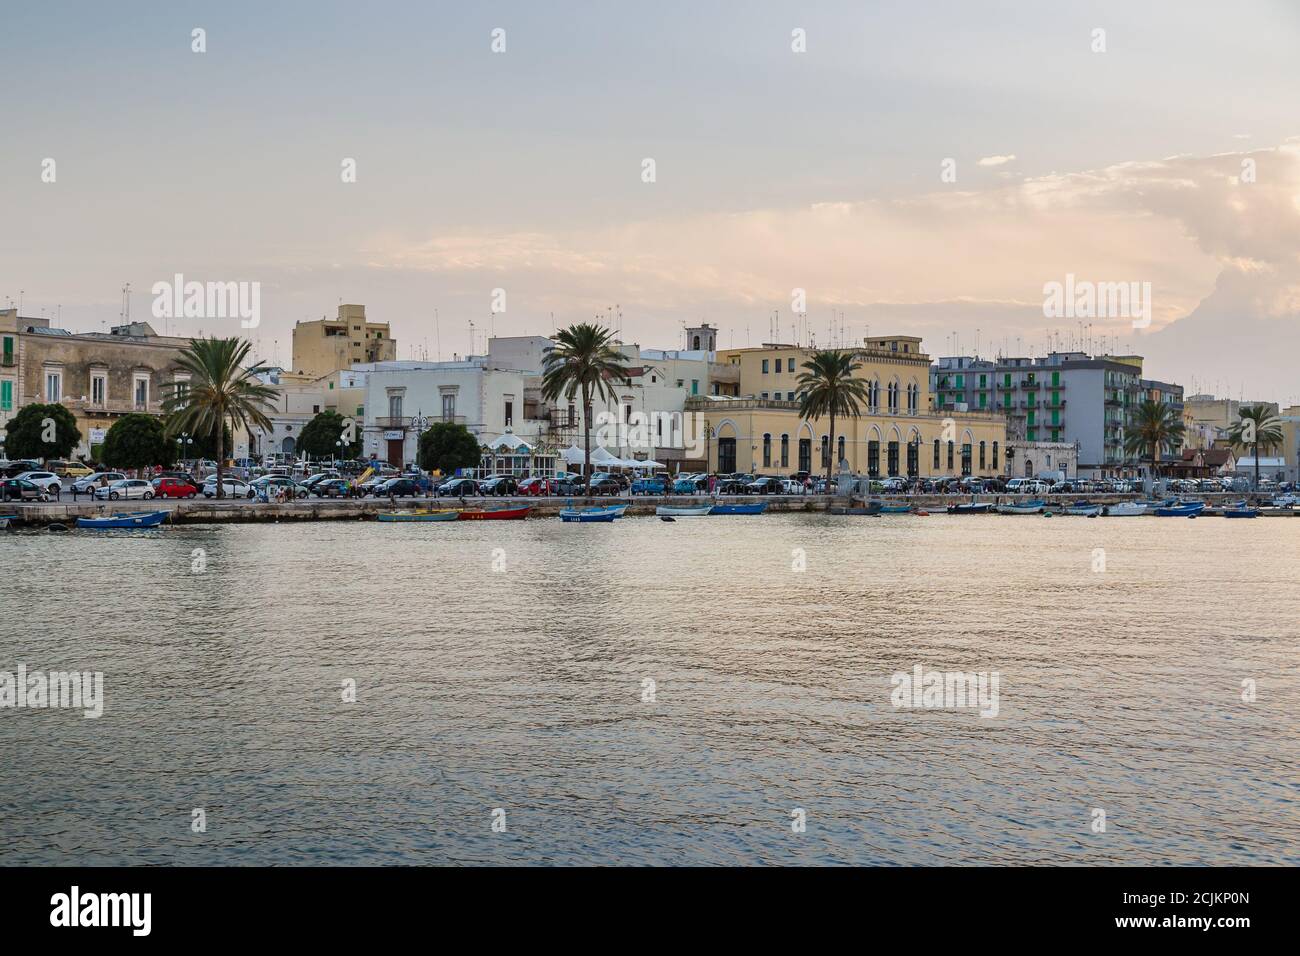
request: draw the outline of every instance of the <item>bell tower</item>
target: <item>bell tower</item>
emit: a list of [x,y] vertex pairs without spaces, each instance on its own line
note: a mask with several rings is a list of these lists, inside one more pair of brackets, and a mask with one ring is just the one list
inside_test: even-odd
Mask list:
[[716,329],[706,322],[699,326],[686,328],[686,351],[716,351]]

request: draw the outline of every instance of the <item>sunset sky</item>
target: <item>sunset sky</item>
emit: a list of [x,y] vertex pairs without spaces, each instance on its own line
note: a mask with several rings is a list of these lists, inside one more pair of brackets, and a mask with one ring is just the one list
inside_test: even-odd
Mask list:
[[[654,347],[679,346],[683,322],[712,321],[724,347],[766,341],[772,310],[780,310],[781,338],[792,337],[791,289],[807,289],[809,327],[824,343],[839,312],[847,334],[919,333],[932,355],[973,350],[1043,354],[1053,330],[1066,342],[1079,324],[1043,318],[1043,283],[1065,279],[1152,283],[1153,324],[1140,332],[1127,320],[1094,320],[1092,337],[1147,356],[1147,375],[1222,394],[1300,403],[1295,357],[1300,350],[1300,6],[1279,0],[1234,3],[832,2],[605,2],[582,3],[38,4],[7,7],[0,36],[4,148],[0,153],[0,306],[22,295],[24,315],[49,315],[75,331],[116,323],[122,284],[131,282],[133,316],[149,318],[151,285],[180,271],[189,279],[262,283],[261,357],[287,364],[292,322],[334,313],[340,301],[365,303],[371,318],[391,321],[403,358],[469,349],[469,321],[500,334],[539,334],[619,305],[625,339]],[[173,321],[170,332],[234,333],[220,322]],[[506,289],[507,312],[490,318],[492,289]],[[206,29],[207,53],[190,52],[193,28]],[[357,160],[357,183],[340,182],[343,159]],[[57,161],[57,181],[41,182],[43,159]],[[505,29],[506,52],[492,53],[492,29]],[[642,159],[655,159],[656,182],[642,182]],[[806,30],[807,52],[791,51],[794,29]],[[955,161],[956,182],[940,179],[947,158]]]

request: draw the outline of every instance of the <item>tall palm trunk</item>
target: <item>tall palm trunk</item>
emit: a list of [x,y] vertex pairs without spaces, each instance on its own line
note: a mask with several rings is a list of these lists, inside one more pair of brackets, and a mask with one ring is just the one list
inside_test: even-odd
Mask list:
[[827,495],[832,494],[831,484],[832,472],[835,462],[835,414],[833,408],[830,413],[830,427],[827,460]]
[[218,500],[224,497],[222,480],[223,476],[224,454],[224,417],[223,415],[217,429],[216,442],[216,496]]
[[1257,494],[1259,490],[1259,473],[1260,469],[1259,452],[1259,444],[1257,440],[1253,445],[1254,459],[1254,480],[1253,491]]
[[590,489],[592,473],[591,458],[591,439],[590,432],[592,413],[592,406],[588,387],[584,386],[582,391],[584,407],[585,480],[585,500],[589,503],[591,496]]

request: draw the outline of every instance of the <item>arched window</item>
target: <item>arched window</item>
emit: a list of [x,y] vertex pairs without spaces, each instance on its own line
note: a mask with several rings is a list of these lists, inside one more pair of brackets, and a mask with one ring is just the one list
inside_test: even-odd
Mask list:
[[821,439],[821,467],[826,468],[830,466],[830,457],[829,438],[825,434]]
[[789,464],[789,437],[786,433],[781,436],[780,455],[780,464],[782,468],[788,468]]
[[983,441],[979,441],[979,469],[983,472],[986,468],[986,443]]
[[933,471],[938,472],[941,468],[941,444],[940,439],[936,438],[933,442]]
[[955,442],[950,439],[947,443],[947,469],[950,474],[954,468],[954,462]]
[[888,386],[887,390],[888,408],[891,413],[897,413],[899,408],[899,387],[897,382],[891,382]]
[[997,472],[999,468],[999,443],[995,440],[992,444],[992,471]]
[[693,338],[693,349],[698,351],[701,347],[701,341],[698,335]]
[[771,466],[772,452],[772,441],[770,433],[764,433],[762,443],[762,465],[765,469]]
[[846,458],[846,441],[845,436],[842,435],[838,437],[838,445],[837,464]]
[[879,380],[872,380],[868,387],[868,401],[869,411],[873,413],[878,412],[879,408]]

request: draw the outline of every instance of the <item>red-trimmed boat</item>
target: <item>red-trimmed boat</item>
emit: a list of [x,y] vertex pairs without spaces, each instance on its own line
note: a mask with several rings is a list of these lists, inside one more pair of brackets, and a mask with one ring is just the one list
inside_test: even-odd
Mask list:
[[523,506],[514,508],[505,508],[490,510],[460,510],[458,520],[522,520],[526,518],[532,506]]

